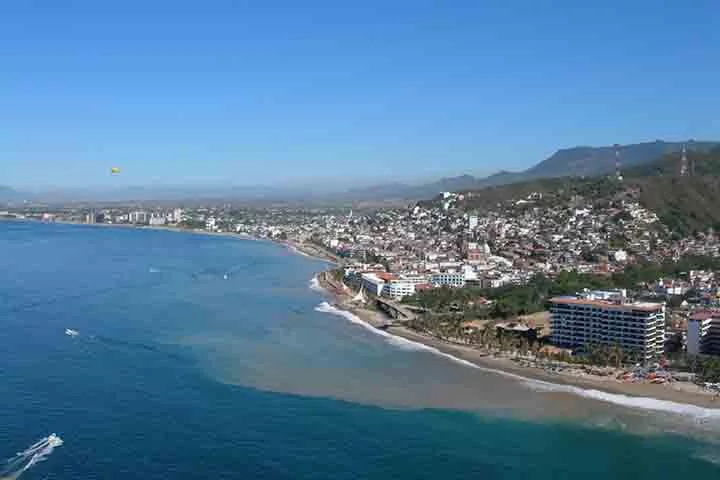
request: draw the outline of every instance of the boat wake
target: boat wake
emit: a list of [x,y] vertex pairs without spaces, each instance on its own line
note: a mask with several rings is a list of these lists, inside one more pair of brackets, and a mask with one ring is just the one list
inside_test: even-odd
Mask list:
[[352,313],[338,308],[326,302],[322,302],[314,310],[340,316],[384,338],[387,343],[404,350],[425,351],[442,357],[464,366],[496,374],[519,381],[528,387],[536,391],[547,392],[563,392],[625,407],[670,413],[694,418],[698,423],[720,423],[720,409],[709,408],[647,397],[637,397],[606,392],[594,389],[586,389],[570,385],[566,385],[533,379],[494,368],[484,367],[469,361],[441,351],[436,348],[392,334],[386,331],[377,329]]
[[40,440],[23,451],[18,453],[13,457],[5,461],[0,468],[0,480],[14,480],[20,477],[23,473],[37,464],[47,459],[54,449],[62,445],[64,441],[54,433]]

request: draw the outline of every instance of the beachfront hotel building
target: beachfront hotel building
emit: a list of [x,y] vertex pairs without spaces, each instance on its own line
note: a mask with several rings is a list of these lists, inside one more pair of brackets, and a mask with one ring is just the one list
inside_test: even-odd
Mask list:
[[385,280],[380,277],[379,273],[375,272],[367,272],[361,274],[360,279],[362,287],[368,292],[376,296],[379,296],[383,290],[385,286]]
[[435,273],[430,276],[430,283],[436,286],[446,286],[458,288],[461,288],[465,286],[465,274],[462,272],[438,272],[440,273]]
[[716,310],[705,310],[694,313],[688,322],[687,339],[686,348],[688,354],[693,355],[703,354],[712,355],[720,355],[720,311]]
[[601,345],[618,346],[628,353],[633,352],[638,354],[646,361],[659,357],[663,352],[665,324],[665,305],[660,303],[628,302],[623,296],[594,295],[590,292],[581,296],[559,297],[550,299],[551,325],[551,338],[553,343],[559,346],[574,348]]

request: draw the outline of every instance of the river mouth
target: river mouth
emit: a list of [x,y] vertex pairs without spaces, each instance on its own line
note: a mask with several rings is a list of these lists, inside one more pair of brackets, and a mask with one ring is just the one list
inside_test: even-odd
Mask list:
[[349,313],[328,312],[326,307],[314,311],[268,321],[262,340],[229,335],[196,335],[179,342],[194,349],[207,374],[219,382],[273,392],[310,397],[327,398],[390,409],[446,409],[473,412],[485,416],[502,416],[531,421],[570,422],[594,427],[615,429],[642,434],[680,433],[713,441],[720,438],[720,425],[717,420],[690,412],[656,411],[651,409],[625,405],[566,390],[551,388],[544,384],[474,367],[445,354],[342,319]]

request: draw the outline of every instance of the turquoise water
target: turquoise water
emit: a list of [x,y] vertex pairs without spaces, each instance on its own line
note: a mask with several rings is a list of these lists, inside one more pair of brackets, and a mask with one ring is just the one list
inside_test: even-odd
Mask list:
[[[553,391],[469,367],[404,341],[379,335],[323,306],[323,295],[309,287],[311,277],[325,265],[267,243],[169,232],[40,224],[0,223],[0,458],[8,458],[0,477],[31,479],[200,478],[338,479],[453,478],[677,478],[679,474],[720,478],[720,450],[713,441],[718,429],[713,421],[690,414],[659,413]],[[20,456],[14,456],[55,431],[65,443],[55,448],[46,440]],[[65,328],[77,329],[79,336],[66,336]]]

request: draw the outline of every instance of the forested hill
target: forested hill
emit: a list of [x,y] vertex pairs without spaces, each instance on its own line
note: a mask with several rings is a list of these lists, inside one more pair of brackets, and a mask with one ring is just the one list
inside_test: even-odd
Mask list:
[[639,189],[639,200],[643,206],[655,212],[670,229],[684,235],[712,228],[716,230],[720,228],[720,147],[708,152],[691,152],[687,155],[689,175],[680,177],[680,155],[676,154],[670,155],[652,164],[643,166],[628,172],[627,184],[631,186],[637,185]]
[[[614,176],[592,177],[570,177],[543,179],[462,192],[464,198],[456,204],[458,209],[483,211],[496,208],[500,205],[526,201],[530,198],[536,198],[529,205],[540,206],[567,202],[579,205],[594,204],[626,198],[637,199],[641,205],[657,214],[661,221],[673,231],[681,235],[686,235],[712,228],[720,231],[720,147],[707,152],[695,151],[687,153],[689,175],[680,177],[681,156],[678,152],[667,155],[654,162],[625,170],[623,181],[618,181]],[[440,202],[438,197],[429,203]]]

